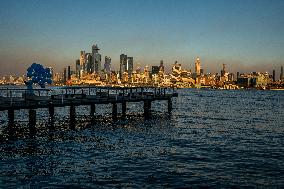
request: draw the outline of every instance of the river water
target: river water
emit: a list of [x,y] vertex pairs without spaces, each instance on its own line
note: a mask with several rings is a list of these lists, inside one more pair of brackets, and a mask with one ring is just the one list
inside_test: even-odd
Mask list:
[[284,187],[284,91],[230,90],[213,90],[183,89],[178,91],[180,97],[173,99],[173,110],[171,114],[167,114],[167,102],[152,102],[152,117],[148,120],[143,119],[143,103],[133,103],[127,104],[127,110],[128,116],[126,121],[111,122],[111,105],[96,105],[96,119],[92,121],[89,115],[89,107],[81,106],[77,108],[75,130],[69,127],[68,107],[55,109],[55,122],[52,127],[48,119],[48,113],[46,109],[38,109],[37,114],[37,134],[30,134],[28,124],[28,112],[24,110],[16,111],[16,123],[11,129],[8,125],[6,112],[0,112],[0,188],[63,188],[68,187],[91,188],[195,188],[203,187],[218,188],[277,188]]

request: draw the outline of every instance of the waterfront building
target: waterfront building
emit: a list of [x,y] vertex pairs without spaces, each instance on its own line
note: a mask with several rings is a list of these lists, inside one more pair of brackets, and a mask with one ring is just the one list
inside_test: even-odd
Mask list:
[[96,74],[100,74],[101,70],[101,53],[100,55],[98,51],[100,50],[96,44],[95,43],[92,47],[93,65],[94,63],[94,71]]
[[250,74],[244,74],[240,75],[238,79],[237,80],[237,84],[241,87],[250,88],[248,87],[265,88],[269,82],[269,74],[267,73],[254,72]]
[[252,86],[252,77],[249,75],[240,75],[237,79],[237,85],[241,87],[247,88]]

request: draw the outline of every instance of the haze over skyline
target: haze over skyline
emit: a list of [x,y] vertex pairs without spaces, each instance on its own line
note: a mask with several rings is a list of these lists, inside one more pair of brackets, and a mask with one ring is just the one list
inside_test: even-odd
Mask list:
[[278,78],[280,67],[284,62],[284,0],[245,0],[241,1],[231,0],[177,0],[137,0],[133,1],[127,0],[116,1],[116,0],[103,1],[87,0],[83,1],[67,0],[51,0],[47,1],[41,0],[13,0],[0,2],[0,75],[11,74],[25,74],[28,67],[34,62],[54,67],[56,71],[61,71],[70,64],[74,70],[75,60],[79,58],[80,49],[91,53],[91,45],[95,43],[100,47],[102,56],[110,56],[112,60],[112,66],[117,70],[119,66],[119,55],[123,53],[134,57],[134,66],[157,65],[162,58],[168,68],[176,59],[184,68],[193,69],[195,58],[199,56],[205,72],[219,72],[222,63],[227,64],[229,71],[234,72],[268,71],[272,74],[272,69],[276,69]]

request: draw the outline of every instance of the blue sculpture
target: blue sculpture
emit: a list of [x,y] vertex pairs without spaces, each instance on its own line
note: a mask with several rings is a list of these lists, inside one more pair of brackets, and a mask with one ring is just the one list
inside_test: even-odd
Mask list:
[[26,82],[25,82],[27,89],[31,91],[32,94],[33,92],[32,93],[33,88],[32,85],[37,83],[39,84],[41,88],[45,88],[45,83],[51,84],[52,82],[50,69],[48,68],[44,68],[41,64],[33,63],[27,70],[27,77],[30,79]]

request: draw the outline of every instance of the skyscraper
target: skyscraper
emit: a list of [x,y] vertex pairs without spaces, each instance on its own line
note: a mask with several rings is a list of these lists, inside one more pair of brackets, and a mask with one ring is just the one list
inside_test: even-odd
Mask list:
[[221,77],[224,77],[226,72],[226,64],[223,64],[222,67],[221,73]]
[[85,68],[86,61],[85,56],[86,58],[85,53],[85,51],[80,51],[80,76],[83,76],[81,75],[85,73],[84,70],[84,66]]
[[274,83],[275,81],[275,70],[273,70],[273,74],[272,77]]
[[123,54],[121,54],[120,57],[120,65],[119,76],[121,80],[122,74],[126,71],[127,61],[127,55]]
[[160,61],[159,71],[163,72],[163,74],[165,70],[164,69],[163,60]]
[[68,75],[67,76],[67,80],[70,80],[71,78],[71,68],[72,67],[68,66],[68,73],[67,71]]
[[107,56],[105,56],[105,58],[104,69],[105,73],[110,74],[111,70],[111,58]]
[[86,62],[85,67],[84,69],[86,73],[90,74],[94,72],[94,63],[93,58],[91,54],[92,53],[86,53],[86,58],[85,56]]
[[92,47],[92,54],[94,67],[95,69],[94,68],[95,73],[100,74],[101,70],[101,53],[100,55],[98,51],[100,50],[96,44],[95,43]]
[[281,82],[284,78],[283,77],[283,66],[281,66],[280,78]]
[[197,57],[195,63],[195,71],[196,75],[200,75],[201,63],[200,59],[201,58]]
[[127,63],[126,70],[128,73],[129,80],[131,77],[131,75],[133,71],[133,57],[127,57]]
[[66,68],[64,68],[63,77],[63,83],[65,84],[67,80],[67,73]]
[[79,78],[80,78],[80,61],[78,58],[76,61],[76,77]]

